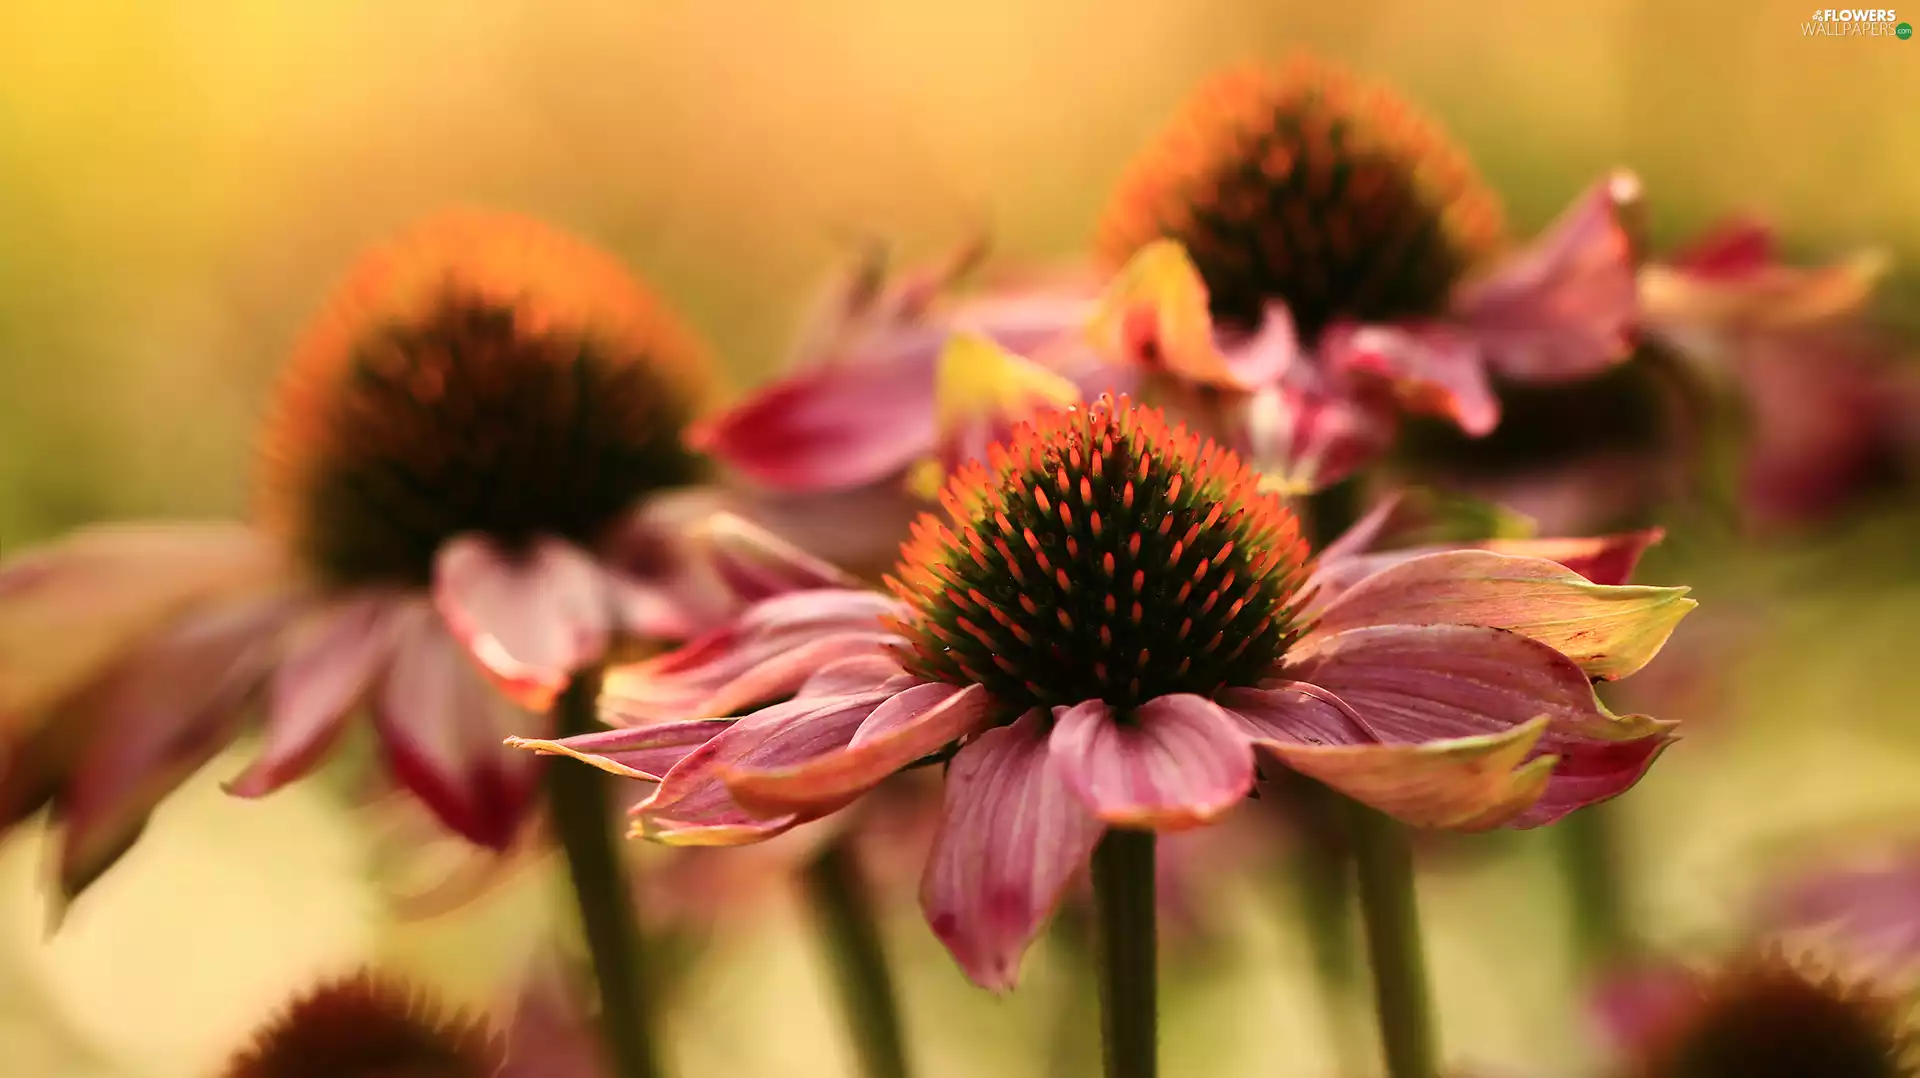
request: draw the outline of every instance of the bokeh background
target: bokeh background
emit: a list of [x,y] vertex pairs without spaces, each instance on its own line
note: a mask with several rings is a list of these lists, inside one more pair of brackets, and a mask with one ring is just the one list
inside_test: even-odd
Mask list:
[[[1794,250],[1814,257],[1877,244],[1896,258],[1884,314],[1919,325],[1920,41],[1803,38],[1800,0],[1392,2],[1388,0],[977,0],[964,4],[676,0],[123,4],[0,4],[0,551],[99,520],[244,513],[253,424],[277,365],[304,318],[359,248],[424,212],[459,203],[542,214],[625,257],[714,344],[737,386],[769,371],[825,278],[869,235],[932,252],[986,223],[1007,258],[1072,259],[1125,160],[1203,74],[1230,62],[1310,48],[1392,81],[1450,126],[1501,192],[1519,232],[1540,226],[1603,168],[1626,163],[1645,178],[1655,239],[1668,242],[1730,210],[1768,214]],[[198,1078],[283,997],[318,974],[370,961],[408,971],[464,1002],[481,1004],[552,926],[555,883],[539,869],[455,917],[403,924],[384,902],[390,852],[338,784],[308,784],[257,804],[222,797],[223,760],[159,812],[146,841],[49,935],[39,877],[44,844],[31,827],[0,844],[0,1073],[65,1078]],[[1908,822],[1920,829],[1919,515],[1893,501],[1798,536],[1668,557],[1662,577],[1693,583],[1704,605],[1674,663],[1688,736],[1621,805],[1636,925],[1653,940],[1684,951],[1722,938],[1782,844]],[[1516,1075],[1577,1075],[1591,1055],[1578,1011],[1564,897],[1544,835],[1486,839],[1491,856],[1455,859],[1428,876],[1423,894],[1448,1055]],[[1169,975],[1167,1074],[1333,1075],[1340,1059],[1307,975],[1307,949],[1272,882],[1221,877],[1214,891],[1236,944]],[[679,995],[671,1022],[682,1072],[816,1077],[849,1073],[824,978],[787,893],[770,879],[749,912],[723,928]],[[905,966],[907,1015],[928,1075],[1050,1074],[1068,985],[1041,948],[1020,994],[999,1001],[966,987],[919,921],[906,886],[887,928]]]

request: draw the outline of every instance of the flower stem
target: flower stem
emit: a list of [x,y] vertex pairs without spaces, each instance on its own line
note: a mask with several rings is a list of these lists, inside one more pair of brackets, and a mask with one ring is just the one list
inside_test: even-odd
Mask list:
[[1616,830],[1607,805],[1594,805],[1567,816],[1554,828],[1562,873],[1566,882],[1580,959],[1587,968],[1596,968],[1622,955],[1631,946],[1621,876],[1617,867]]
[[1092,871],[1097,924],[1096,939],[1100,985],[1104,1071],[1106,1078],[1153,1078],[1157,1073],[1157,981],[1155,835],[1151,831],[1109,829],[1093,852]]
[[1415,894],[1411,846],[1405,829],[1395,821],[1363,805],[1353,803],[1351,817],[1361,907],[1373,975],[1378,1023],[1389,1078],[1436,1078],[1436,1050],[1428,985]]
[[[552,825],[563,849],[600,995],[599,1026],[611,1068],[610,1078],[657,1078],[661,1073],[641,972],[641,938],[637,928],[638,912],[610,825],[613,819],[603,773],[583,767],[556,766],[547,768],[546,780]],[[556,734],[559,738],[593,731],[601,672],[590,669],[577,674],[557,701],[554,711]]]
[[1355,886],[1351,840],[1348,834],[1345,798],[1318,782],[1296,772],[1281,776],[1283,804],[1297,823],[1301,836],[1287,870],[1299,916],[1303,920],[1312,964],[1322,999],[1327,1033],[1343,1072],[1365,1069],[1357,1064],[1364,1045],[1351,1000],[1359,984],[1359,957],[1353,908]]
[[804,882],[809,903],[835,974],[838,993],[861,1065],[861,1073],[870,1078],[907,1078],[910,1072],[893,983],[870,894],[853,849],[844,837],[831,842],[806,868]]

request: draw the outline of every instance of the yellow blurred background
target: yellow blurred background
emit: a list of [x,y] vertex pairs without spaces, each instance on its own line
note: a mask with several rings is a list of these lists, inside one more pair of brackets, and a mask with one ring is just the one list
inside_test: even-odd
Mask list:
[[[429,209],[474,202],[541,214],[618,252],[707,335],[741,386],[771,368],[818,287],[870,235],[929,252],[988,225],[1003,256],[1072,259],[1125,160],[1202,75],[1226,63],[1311,48],[1388,79],[1447,123],[1502,193],[1521,232],[1541,225],[1604,167],[1626,163],[1645,178],[1656,236],[1669,242],[1726,211],[1757,210],[1778,221],[1792,249],[1819,255],[1875,243],[1896,255],[1892,301],[1920,293],[1901,273],[1920,262],[1920,41],[1804,38],[1802,2],[1104,0],[722,2],[698,0],[134,4],[87,0],[0,5],[0,552],[97,519],[228,515],[245,510],[252,420],[301,321],[358,249]],[[86,1078],[202,1077],[269,1008],[315,973],[371,959],[403,966],[473,1003],[549,929],[551,882],[536,876],[457,920],[391,925],[365,876],[373,840],[325,787],[303,787],[256,805],[222,798],[223,761],[158,815],[147,841],[47,939],[37,880],[41,837],[19,833],[0,847],[0,1074]],[[1694,568],[1700,598],[1758,612],[1726,678],[1693,734],[1627,799],[1640,921],[1654,938],[1680,946],[1712,935],[1751,885],[1755,850],[1799,827],[1920,813],[1913,620],[1920,607],[1911,518],[1896,514]],[[1544,1078],[1582,1071],[1562,899],[1539,835],[1520,836],[1510,857],[1431,878],[1425,896],[1449,1055]],[[682,1072],[807,1077],[848,1073],[822,975],[785,905],[774,895],[764,917],[741,922],[674,1015]],[[1306,974],[1306,947],[1268,894],[1225,880],[1221,892],[1248,942],[1168,1002],[1167,1074],[1333,1075],[1336,1066]],[[903,897],[890,935],[912,966],[906,1007],[929,1075],[1043,1074],[1063,989],[1040,954],[1021,993],[999,1001],[965,988]]]

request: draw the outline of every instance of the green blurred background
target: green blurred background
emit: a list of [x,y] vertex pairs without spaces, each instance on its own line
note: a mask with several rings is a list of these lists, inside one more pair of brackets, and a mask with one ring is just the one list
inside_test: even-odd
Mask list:
[[[358,250],[419,214],[450,204],[494,205],[543,215],[620,253],[708,336],[741,386],[770,369],[821,283],[870,234],[930,252],[987,223],[1008,258],[1073,258],[1125,160],[1198,79],[1221,64],[1308,47],[1389,79],[1451,126],[1504,196],[1519,232],[1538,227],[1604,168],[1626,163],[1645,178],[1656,239],[1671,241],[1726,211],[1757,210],[1778,221],[1791,248],[1819,256],[1875,243],[1896,256],[1888,314],[1919,323],[1901,303],[1920,257],[1920,41],[1804,38],[1802,2],[1252,2],[1245,0],[984,0],[940,6],[886,0],[131,4],[96,1],[0,5],[0,550],[104,518],[221,516],[244,511],[253,418],[300,323]],[[224,760],[158,815],[148,839],[47,939],[37,879],[42,838],[25,832],[0,845],[0,1072],[29,1076],[203,1076],[267,1010],[318,972],[379,960],[477,1004],[550,927],[552,882],[537,873],[456,919],[395,925],[368,880],[375,839],[329,787],[308,785],[255,805],[221,797]],[[1920,609],[1912,517],[1898,507],[1805,538],[1667,566],[1743,628],[1683,699],[1696,729],[1626,801],[1638,923],[1656,940],[1686,948],[1721,936],[1778,838],[1920,814],[1913,622]],[[1573,1006],[1563,900],[1540,834],[1492,840],[1512,854],[1433,874],[1425,892],[1448,1055],[1537,1076],[1579,1074],[1591,1056]],[[1167,1074],[1329,1075],[1337,1066],[1306,971],[1306,948],[1270,890],[1223,878],[1218,896],[1245,941],[1170,986]],[[682,1073],[815,1076],[848,1073],[822,975],[778,886],[724,932],[673,1017]],[[890,930],[909,966],[907,1013],[929,1075],[1046,1074],[1064,986],[1041,951],[1020,994],[999,1001],[967,989],[918,921],[906,888]]]

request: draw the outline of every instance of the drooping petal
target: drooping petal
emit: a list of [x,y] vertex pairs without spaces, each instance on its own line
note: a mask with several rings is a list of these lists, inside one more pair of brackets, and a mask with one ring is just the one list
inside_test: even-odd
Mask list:
[[1063,890],[1088,860],[1104,829],[1060,776],[1048,749],[1044,714],[1036,708],[1011,725],[986,731],[956,754],[946,778],[942,820],[924,874],[919,898],[929,925],[974,984],[995,991],[1009,991],[1016,983],[1020,958],[1059,902]]
[[1285,676],[1333,694],[1373,740],[1392,745],[1419,745],[1456,739],[1505,735],[1541,716],[1548,721],[1534,748],[1558,759],[1535,807],[1513,818],[1513,826],[1534,826],[1623,791],[1639,778],[1671,738],[1670,725],[1641,716],[1615,716],[1599,705],[1587,677],[1575,663],[1552,648],[1516,633],[1480,626],[1444,625],[1391,625],[1352,629],[1318,638],[1291,657]]
[[1640,184],[1631,173],[1617,172],[1594,185],[1527,250],[1484,278],[1459,289],[1453,300],[1453,320],[1470,335],[1491,370],[1522,382],[1554,382],[1590,377],[1626,358],[1631,348],[1637,295],[1631,240],[1621,221],[1622,212],[1639,199]]
[[1473,340],[1455,327],[1434,323],[1397,326],[1342,323],[1331,326],[1323,333],[1320,349],[1324,363],[1333,371],[1376,381],[1387,388],[1406,411],[1449,418],[1469,435],[1482,436],[1492,431],[1499,421],[1499,403],[1488,380],[1486,366]]
[[1098,818],[1111,825],[1138,828],[1178,830],[1210,822],[1245,798],[1255,777],[1248,739],[1232,719],[1210,700],[1189,693],[1157,697],[1134,709],[1129,722],[1121,724],[1104,702],[1097,700],[1055,710],[1055,728],[1048,744],[1055,769]]
[[1686,261],[1645,266],[1639,273],[1639,300],[1648,328],[1680,343],[1701,335],[1800,329],[1854,315],[1863,308],[1890,265],[1884,251],[1864,250],[1814,269],[1785,265],[1764,252],[1709,265]]
[[612,596],[605,575],[584,551],[561,540],[545,537],[534,540],[525,551],[511,554],[480,535],[465,535],[446,542],[436,558],[433,593],[436,606],[455,635],[513,699],[531,710],[546,710],[574,673],[597,660],[606,651],[613,619]]
[[905,689],[873,711],[843,748],[780,766],[739,763],[722,769],[721,777],[737,802],[759,815],[814,812],[844,804],[901,769],[978,730],[990,717],[991,702],[983,686],[962,687],[933,683]]
[[393,648],[393,597],[371,594],[332,605],[292,640],[271,677],[265,734],[259,756],[239,777],[226,786],[227,792],[242,797],[262,797],[307,774],[336,742],[349,717],[387,661]]
[[694,430],[690,442],[760,485],[791,491],[845,490],[877,482],[900,473],[932,451],[934,441],[935,361],[942,333],[933,335],[927,347],[898,356],[873,357],[813,366],[777,382]]
[[511,734],[543,731],[547,718],[521,708],[493,688],[433,610],[417,606],[398,616],[394,659],[373,698],[373,722],[393,774],[449,828],[481,846],[504,850],[513,838],[533,796],[539,767],[533,755],[507,751],[502,742]]
[[808,812],[752,813],[742,806],[728,789],[723,776],[733,768],[778,770],[845,748],[863,722],[897,692],[889,689],[836,697],[796,699],[751,713],[688,755],[665,775],[653,794],[633,808],[638,833],[670,845],[734,845],[760,841],[837,808],[838,804],[811,806]]
[[658,782],[687,756],[733,726],[737,720],[718,717],[595,732],[558,739],[510,737],[503,742],[509,747],[529,750],[546,755],[564,755],[621,777]]
[[1556,760],[1548,755],[1529,758],[1548,722],[1543,717],[1486,735],[1443,738],[1424,743],[1379,743],[1365,726],[1346,713],[1345,703],[1300,687],[1231,690],[1221,696],[1220,705],[1241,722],[1248,736],[1291,768],[1414,826],[1478,831],[1505,823],[1540,798]]
[[815,493],[796,493],[744,487],[730,491],[730,502],[739,513],[832,564],[873,580],[892,567],[912,522],[927,510],[925,500],[909,489],[907,483],[889,480],[847,491]]
[[231,597],[270,585],[286,571],[275,546],[265,535],[238,523],[184,523],[104,526],[86,529],[59,541],[15,555],[0,566],[0,730],[18,730],[41,718],[48,708],[75,691],[142,639],[196,600]]
[[1381,570],[1348,589],[1320,612],[1314,633],[1331,634],[1375,625],[1479,625],[1521,633],[1571,658],[1591,677],[1612,681],[1640,669],[1660,650],[1681,618],[1698,604],[1686,597],[1687,588],[1595,584],[1558,562],[1479,550],[1456,550],[1422,555]]
[[1452,545],[1424,545],[1371,553],[1356,553],[1348,538],[1372,540],[1360,531],[1376,514],[1372,514],[1324,550],[1305,588],[1312,597],[1307,609],[1314,616],[1355,585],[1387,569],[1421,557],[1464,548],[1556,562],[1598,585],[1621,585],[1627,583],[1644,552],[1663,538],[1664,532],[1659,527],[1590,538],[1491,539]]
[[247,705],[274,660],[280,632],[295,612],[295,604],[280,597],[215,605],[188,616],[154,636],[68,705],[57,721],[83,725],[88,733],[67,782],[56,798],[56,815],[65,826],[58,870],[62,893],[70,899],[86,888],[138,839],[149,813],[180,784],[233,740],[240,730]]
[[746,600],[732,590],[707,543],[704,532],[731,505],[728,495],[716,489],[695,487],[662,492],[648,496],[603,531],[591,553],[609,592],[614,625],[642,641],[677,641],[717,627],[737,614]]

